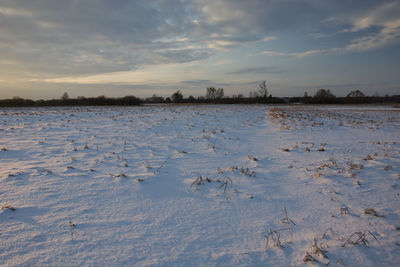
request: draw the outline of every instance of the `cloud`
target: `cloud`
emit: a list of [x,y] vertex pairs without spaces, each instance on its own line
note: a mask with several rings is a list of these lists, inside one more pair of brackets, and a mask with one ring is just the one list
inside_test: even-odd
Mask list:
[[375,26],[380,27],[379,32],[374,34],[369,35],[359,38],[355,39],[348,45],[343,49],[350,52],[355,51],[366,51],[376,49],[390,44],[395,42],[399,42],[400,34],[400,17],[397,15],[400,14],[400,2],[394,2],[392,3],[383,5],[370,15],[359,19],[355,20],[353,28],[350,30],[354,32],[359,31]]
[[262,55],[273,56],[286,56],[290,55],[290,54],[282,52],[270,51],[265,51],[261,52]]
[[188,81],[183,81],[180,83],[188,85],[193,85],[197,86],[200,85],[204,85],[213,84],[214,82],[210,80],[186,80]]
[[6,16],[32,16],[32,13],[27,10],[22,10],[13,8],[5,7],[1,7],[0,5],[0,14]]
[[263,41],[266,42],[277,39],[277,37],[275,36],[271,36],[267,37],[265,37],[264,36]]
[[379,49],[394,43],[399,43],[400,37],[400,17],[397,15],[400,14],[400,2],[392,2],[383,4],[374,10],[365,15],[355,19],[352,23],[352,27],[344,29],[342,32],[348,33],[351,32],[355,33],[366,30],[373,27],[377,27],[378,28],[377,32],[367,33],[361,37],[350,40],[348,44],[342,47],[337,47],[322,49],[309,50],[301,52],[288,52],[264,51],[260,54],[270,56],[288,56],[303,57],[322,54],[328,55],[337,54],[353,53],[362,52]]
[[286,52],[268,51],[268,50],[260,53],[257,55],[274,56],[289,56],[301,58],[304,57],[314,55],[327,53],[330,51],[328,50],[311,50],[300,52]]
[[45,79],[44,80],[38,79],[31,79],[31,81],[35,81],[37,82],[42,81],[50,83],[59,83],[66,84],[64,83],[77,84],[94,84],[127,85],[139,85],[147,83],[148,84],[158,84],[171,82],[175,82],[175,79],[167,72],[160,72],[153,68],[153,72],[150,70],[144,70],[128,71],[114,72],[91,75],[69,76],[55,78]]
[[[186,31],[180,27],[185,24],[190,33],[190,27],[189,19],[192,13],[174,1],[156,3],[152,4],[148,1],[113,1],[101,0],[94,3],[90,1],[82,1],[76,2],[55,0],[9,1],[5,0],[0,2],[0,49],[3,59],[14,62],[19,68],[14,71],[21,72],[21,70],[34,71],[38,73],[60,75],[85,73],[90,74],[136,69],[144,64],[154,64],[170,62],[186,62],[210,56],[213,51],[204,51],[204,47],[196,51],[186,49],[181,46],[190,41]],[[169,49],[182,50],[178,52],[168,52]]]
[[258,0],[245,1],[237,0],[148,1],[144,0],[124,1],[100,0],[96,1],[32,0],[28,1],[18,0],[1,0],[0,5],[0,51],[4,60],[13,61],[18,67],[15,71],[20,73],[24,71],[55,75],[125,71],[139,68],[145,64],[154,64],[174,62],[187,62],[209,57],[213,55],[250,42],[259,41],[268,41],[276,39],[273,33],[314,24],[329,13],[327,8],[308,0],[292,1]]
[[232,75],[236,75],[255,74],[277,74],[282,73],[282,71],[275,67],[264,66],[262,67],[257,67],[245,68],[226,73]]
[[[334,22],[344,29],[354,32],[359,32],[376,25],[380,30],[377,34],[359,36],[340,48],[325,48],[293,53],[285,51],[278,52],[267,50],[262,54],[272,56],[293,56],[302,57],[311,55],[363,51],[379,48],[396,41],[399,36],[399,23],[396,19],[399,12],[399,2],[389,1],[362,0],[357,1],[275,0],[203,0],[181,1],[177,0],[151,1],[144,0],[126,1],[100,0],[96,1],[32,0],[0,0],[0,71],[8,75],[55,81],[61,77],[87,77],[104,73],[134,72],[150,65],[184,63],[198,61],[253,42],[267,42],[278,39],[283,34],[318,32],[325,34],[322,27]],[[236,74],[261,73],[273,70],[262,68],[256,69],[238,70]]]
[[233,64],[233,61],[231,60],[222,60],[215,63],[217,65],[222,65]]
[[373,26],[379,26],[391,28],[395,27],[399,28],[399,22],[398,24],[400,9],[400,3],[395,1],[387,3],[384,3],[370,11],[366,14],[355,18],[352,22],[352,27],[349,29],[344,29],[343,32],[355,32],[363,30]]
[[98,85],[102,84],[115,85],[137,85],[148,84],[152,86],[170,84],[178,84],[183,80],[190,81],[203,80],[198,78],[203,75],[201,70],[198,69],[199,62],[189,62],[185,63],[179,63],[157,64],[158,65],[149,64],[135,70],[129,71],[108,72],[96,74],[86,74],[66,76],[61,76],[43,79],[43,77],[33,78],[28,81],[34,82],[42,82],[58,84],[77,84]]

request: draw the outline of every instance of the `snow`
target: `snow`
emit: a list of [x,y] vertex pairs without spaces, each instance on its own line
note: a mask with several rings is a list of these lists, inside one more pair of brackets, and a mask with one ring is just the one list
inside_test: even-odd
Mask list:
[[183,266],[253,266],[277,265],[281,266],[316,265],[346,266],[351,265],[376,266],[400,265],[400,124],[399,109],[379,106],[313,106],[205,105],[159,106],[135,107],[80,107],[0,109],[0,264],[28,266],[34,265],[69,266],[92,265]]

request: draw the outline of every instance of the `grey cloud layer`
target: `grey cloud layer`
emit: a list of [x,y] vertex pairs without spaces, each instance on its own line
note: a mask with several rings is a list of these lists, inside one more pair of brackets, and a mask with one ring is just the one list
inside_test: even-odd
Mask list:
[[263,67],[259,67],[245,68],[234,71],[228,73],[226,74],[235,75],[254,74],[276,74],[283,73],[281,72],[283,71],[276,67],[265,66]]
[[284,32],[321,32],[328,23],[342,24],[344,28],[358,27],[354,19],[388,1],[360,0],[356,1],[284,0],[218,0],[194,1],[174,0],[162,1],[94,0],[76,1],[54,0],[0,0],[0,50],[1,56],[0,67],[16,73],[24,73],[28,75],[59,75],[86,74],[130,70],[135,69],[143,65],[176,62],[188,62],[206,58],[222,50],[241,45]]

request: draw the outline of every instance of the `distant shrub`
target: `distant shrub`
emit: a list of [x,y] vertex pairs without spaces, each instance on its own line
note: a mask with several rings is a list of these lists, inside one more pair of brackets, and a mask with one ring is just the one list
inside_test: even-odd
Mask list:
[[348,94],[347,95],[346,97],[365,97],[366,95],[362,92],[359,90],[354,90],[356,91],[352,91]]

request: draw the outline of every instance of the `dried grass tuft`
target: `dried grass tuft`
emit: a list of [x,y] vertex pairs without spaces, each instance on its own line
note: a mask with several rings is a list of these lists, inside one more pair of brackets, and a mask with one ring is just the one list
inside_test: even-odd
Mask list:
[[373,159],[369,154],[363,159],[366,161],[373,160]]
[[195,187],[195,189],[196,191],[200,189],[199,188],[200,186],[205,184],[205,179],[203,179],[203,178],[201,175],[199,176],[194,180],[190,186],[190,188]]
[[219,189],[223,188],[223,193],[225,193],[227,189],[228,188],[232,186],[232,180],[228,177],[226,177],[224,182],[222,182],[222,184],[217,188]]
[[242,174],[246,176],[253,177],[257,176],[256,175],[255,171],[250,171],[250,169],[248,168],[244,168],[242,167],[240,171],[241,173]]
[[281,218],[281,223],[287,224],[291,224],[296,225],[294,221],[288,217],[286,206],[284,206],[284,214],[285,216],[282,220]]
[[332,228],[330,226],[321,236],[320,238],[323,239],[327,239],[328,233],[329,232],[331,236],[336,236],[336,235]]
[[257,162],[259,160],[257,158],[252,156],[248,155],[248,159],[251,161]]
[[69,218],[69,223],[70,231],[71,241],[73,241],[75,232],[76,232],[76,228],[77,228],[76,224],[72,222],[71,218]]
[[265,237],[266,241],[266,249],[267,249],[271,241],[273,246],[280,247],[282,247],[280,239],[280,233],[277,231],[273,229],[270,229],[268,233]]
[[312,252],[316,255],[320,256],[326,259],[327,258],[329,257],[326,255],[327,251],[322,249],[318,244],[316,238],[314,238],[314,243],[312,247]]
[[306,254],[304,258],[303,259],[304,262],[313,262],[318,263],[320,262],[307,252],[306,253]]
[[383,215],[379,215],[374,209],[370,208],[366,208],[364,211],[364,215],[365,214],[371,215],[377,217],[384,217]]
[[3,209],[8,209],[12,211],[13,211],[17,210],[12,206],[10,205],[6,205],[0,208]]
[[343,206],[344,207],[340,207],[339,211],[340,209],[340,214],[343,215],[348,215],[349,213],[349,211],[347,207]]
[[356,245],[363,244],[367,247],[369,247],[369,242],[366,237],[367,233],[368,234],[374,238],[375,240],[379,242],[375,235],[374,235],[369,231],[365,231],[367,232],[356,232],[350,235],[349,238],[347,238],[343,245],[344,248],[346,244]]

